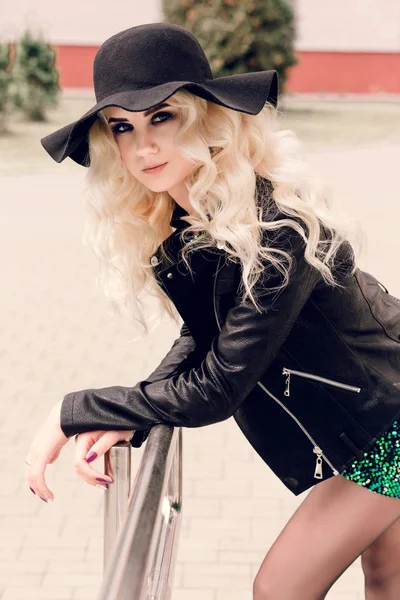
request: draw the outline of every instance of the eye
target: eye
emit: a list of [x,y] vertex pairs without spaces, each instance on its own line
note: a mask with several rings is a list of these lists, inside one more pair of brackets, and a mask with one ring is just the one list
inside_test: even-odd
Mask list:
[[169,118],[173,118],[174,115],[172,113],[165,111],[163,112],[155,113],[157,114],[153,117],[152,122],[155,122],[155,118],[156,119],[160,117],[166,117],[159,121],[157,123],[157,124],[165,121],[169,119]]
[[114,134],[117,135],[124,133],[124,132],[129,130],[130,129],[126,129],[120,130],[121,127],[130,127],[132,130],[132,126],[130,124],[121,122],[113,126],[111,129]]
[[[128,131],[134,130],[133,129],[132,125],[128,123],[120,122],[122,123],[118,123],[111,128],[112,133],[116,135],[120,135]],[[157,113],[153,116],[152,122],[156,125],[175,117],[172,113],[165,111]],[[157,121],[155,120],[160,118],[161,120]]]

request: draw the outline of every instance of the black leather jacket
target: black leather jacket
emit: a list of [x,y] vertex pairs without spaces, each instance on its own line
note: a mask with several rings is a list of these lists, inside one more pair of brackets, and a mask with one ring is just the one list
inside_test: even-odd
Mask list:
[[[94,390],[90,389],[68,394],[62,402],[61,425],[67,437],[90,430],[136,429],[131,445],[140,447],[152,426],[159,423],[185,427],[199,427],[233,417],[252,446],[286,486],[297,495],[322,480],[341,472],[368,449],[400,414],[400,302],[388,293],[374,277],[358,269],[352,274],[352,249],[346,242],[338,256],[336,275],[341,287],[327,286],[318,272],[304,258],[303,243],[298,234],[287,228],[285,234],[296,263],[288,285],[280,294],[271,294],[269,287],[278,282],[270,272],[265,284],[257,286],[257,294],[262,310],[258,313],[251,301],[241,303],[237,293],[241,270],[238,264],[227,260],[223,251],[215,250],[220,256],[214,279],[213,297],[216,332],[207,350],[190,334],[190,312],[179,337],[156,370],[146,379],[131,387],[116,386]],[[160,248],[155,254],[154,269],[160,283],[175,302],[184,295],[189,281],[178,253],[182,245],[180,238],[182,209],[177,206],[171,223],[179,228],[167,240],[168,251],[174,262],[166,265],[162,262]],[[197,273],[206,264],[199,252],[195,269]]]

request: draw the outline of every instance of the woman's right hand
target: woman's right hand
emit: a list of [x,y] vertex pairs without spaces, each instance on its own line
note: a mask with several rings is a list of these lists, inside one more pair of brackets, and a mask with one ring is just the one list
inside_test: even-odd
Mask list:
[[107,488],[109,483],[113,483],[112,477],[104,475],[92,468],[91,463],[103,455],[113,446],[118,442],[123,441],[130,441],[134,434],[135,430],[100,430],[81,433],[75,436],[76,447],[75,468],[75,473],[90,485],[101,486]]

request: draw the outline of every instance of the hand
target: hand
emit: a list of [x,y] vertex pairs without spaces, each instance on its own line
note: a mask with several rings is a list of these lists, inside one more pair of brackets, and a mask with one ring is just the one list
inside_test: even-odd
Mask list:
[[135,430],[98,430],[79,434],[75,437],[76,445],[76,449],[75,470],[78,476],[79,476],[90,485],[98,486],[108,488],[108,484],[115,482],[112,477],[98,472],[92,468],[89,463],[91,463],[98,458],[103,455],[113,446],[118,442],[123,441],[131,441]]
[[62,400],[53,408],[32,442],[29,452],[25,461],[30,464],[26,466],[26,477],[32,492],[36,494],[44,501],[54,500],[54,495],[46,484],[44,475],[47,465],[53,463],[58,457],[62,448],[69,440],[62,431],[60,423],[60,417]]

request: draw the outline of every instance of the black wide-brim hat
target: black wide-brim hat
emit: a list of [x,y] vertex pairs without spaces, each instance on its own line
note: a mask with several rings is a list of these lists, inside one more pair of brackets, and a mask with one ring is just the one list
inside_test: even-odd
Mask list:
[[88,133],[100,110],[110,106],[117,106],[129,111],[143,111],[156,106],[182,88],[204,99],[231,109],[253,115],[258,114],[267,101],[276,107],[278,96],[278,76],[275,69],[214,78],[207,58],[200,44],[191,32],[178,25],[160,22],[135,26],[114,35],[103,43],[95,56],[93,76],[96,104],[79,119],[42,138],[41,143],[50,156],[59,164],[68,156],[80,165],[89,166]]

